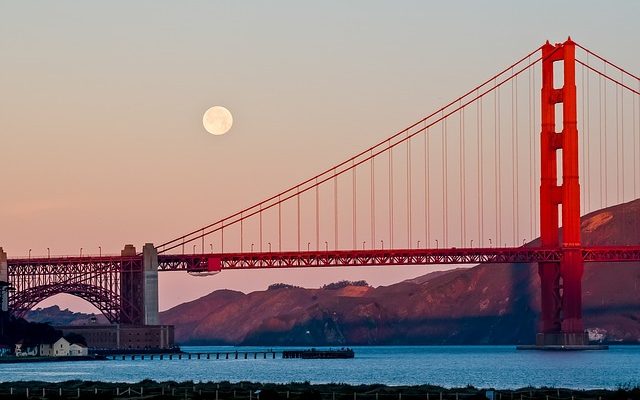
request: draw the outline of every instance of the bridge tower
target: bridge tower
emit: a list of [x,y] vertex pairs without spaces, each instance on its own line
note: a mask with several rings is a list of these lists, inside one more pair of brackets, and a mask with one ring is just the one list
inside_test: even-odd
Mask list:
[[[122,264],[120,294],[120,322],[125,324],[144,325],[159,325],[158,304],[158,254],[152,243],[148,243],[143,246],[142,259]],[[128,257],[137,258],[137,253],[134,245],[126,245],[121,252],[121,257]]]
[[[580,228],[580,190],[578,168],[578,148],[577,111],[575,74],[575,43],[569,38],[566,42],[552,45],[548,42],[542,47],[541,132],[541,172],[540,205],[541,243],[542,248],[562,248],[561,262],[540,262],[538,267],[541,284],[541,326],[536,341],[536,345],[583,345],[588,343],[582,320],[581,290],[584,262],[581,249]],[[562,171],[562,181],[558,183],[558,153],[561,149]],[[554,77],[563,76],[562,86],[557,89],[554,85]],[[556,132],[556,117],[562,121],[562,131]],[[561,115],[556,115],[556,106],[561,104]],[[561,212],[562,232],[559,226],[559,216]],[[554,76],[554,67],[559,69]]]
[[4,285],[8,284],[9,280],[8,273],[8,261],[6,252],[0,246],[0,312],[8,312],[8,291]]

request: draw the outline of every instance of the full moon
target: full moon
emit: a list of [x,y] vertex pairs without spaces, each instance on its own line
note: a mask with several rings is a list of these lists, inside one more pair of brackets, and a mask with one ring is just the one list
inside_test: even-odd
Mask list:
[[203,120],[203,126],[208,132],[214,135],[222,135],[229,131],[233,123],[233,117],[229,110],[221,106],[215,106],[210,108],[204,113]]

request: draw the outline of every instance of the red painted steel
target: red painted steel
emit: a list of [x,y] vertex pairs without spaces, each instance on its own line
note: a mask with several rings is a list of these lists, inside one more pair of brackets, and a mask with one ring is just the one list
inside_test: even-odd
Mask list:
[[13,314],[20,317],[41,301],[56,294],[65,293],[71,294],[87,300],[102,312],[110,322],[125,322],[134,320],[140,312],[138,304],[131,304],[130,299],[121,295],[121,289],[127,273],[142,271],[142,257],[103,256],[105,257],[57,257],[12,259],[8,260],[8,276],[10,284],[17,290],[10,294],[9,307]]
[[[584,330],[582,320],[581,287],[583,271],[583,255],[580,248],[580,189],[578,171],[578,153],[577,108],[575,76],[575,44],[569,38],[566,42],[553,46],[547,42],[542,48],[541,137],[541,168],[540,207],[541,243],[543,248],[562,248],[562,258],[556,262],[539,262],[539,273],[541,280],[541,329],[542,333],[580,332]],[[554,64],[563,61],[563,87],[554,88]],[[556,132],[556,104],[562,104],[562,132]],[[562,184],[558,183],[557,151],[562,149]],[[560,204],[562,218],[563,236],[560,236],[559,218]]]
[[[556,153],[558,146],[557,134],[555,130],[555,101],[558,97],[553,85],[553,63],[562,58],[561,48],[553,47],[548,41],[542,48],[542,58],[541,120],[541,175],[540,198],[540,231],[541,247],[552,249],[559,247],[558,226],[558,217],[560,198],[558,194],[557,177],[557,162]],[[555,332],[561,330],[561,299],[559,282],[560,278],[560,267],[559,260],[539,262],[539,272],[541,283],[541,332]]]
[[[542,262],[557,263],[561,261],[564,251],[560,248],[542,248],[521,247],[513,248],[404,249],[332,251],[231,253],[172,255],[158,255],[159,271],[184,271],[198,275],[218,272],[222,270],[245,269],[319,268],[324,267],[471,264],[538,263]],[[59,293],[70,293],[91,302],[112,322],[134,321],[141,312],[138,304],[121,295],[122,276],[127,272],[142,272],[142,256],[110,256],[94,257],[79,257],[14,258],[8,260],[9,281],[17,290],[10,298],[10,308],[15,315],[22,316],[40,301]],[[640,246],[602,246],[579,249],[586,262],[640,262]]]

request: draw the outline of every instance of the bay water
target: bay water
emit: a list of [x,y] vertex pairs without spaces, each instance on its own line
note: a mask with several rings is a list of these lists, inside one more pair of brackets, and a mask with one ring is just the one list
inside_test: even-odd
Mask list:
[[[283,383],[294,382],[405,385],[431,384],[449,388],[470,385],[481,388],[511,389],[533,386],[561,387],[577,389],[607,388],[614,389],[640,386],[640,346],[614,346],[604,351],[558,352],[520,351],[511,346],[374,346],[353,348],[356,355],[354,359],[313,360],[270,358],[227,359],[184,359],[125,360],[0,364],[0,374],[2,381],[36,380],[58,382],[75,379],[133,383],[146,379],[161,381],[187,381],[204,382],[229,381],[234,382],[245,381]],[[269,350],[264,347],[184,346],[183,351],[197,353],[235,352]],[[289,348],[278,347],[271,349],[278,351]]]

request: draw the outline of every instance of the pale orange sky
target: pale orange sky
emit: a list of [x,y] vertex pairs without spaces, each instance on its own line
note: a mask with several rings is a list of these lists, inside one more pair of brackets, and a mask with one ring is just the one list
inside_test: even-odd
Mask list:
[[[0,165],[2,188],[0,199],[0,245],[12,256],[45,254],[48,246],[54,254],[96,253],[118,253],[125,244],[160,243],[252,204],[317,173],[397,131],[460,94],[547,40],[560,41],[570,36],[613,57],[616,62],[637,72],[640,64],[637,49],[639,2],[473,2],[322,2],[313,4],[293,1],[251,3],[228,1],[78,3],[70,1],[50,3],[0,1]],[[261,289],[276,281],[313,287],[341,279],[364,279],[375,285],[387,284],[432,271],[433,267],[378,268],[229,272],[208,278],[193,278],[181,273],[161,274],[160,301],[161,310],[223,287],[246,291]],[[201,114],[212,105],[224,105],[234,114],[234,126],[227,135],[215,137],[204,132]],[[83,310],[93,309],[83,301],[64,296],[42,302]]]

